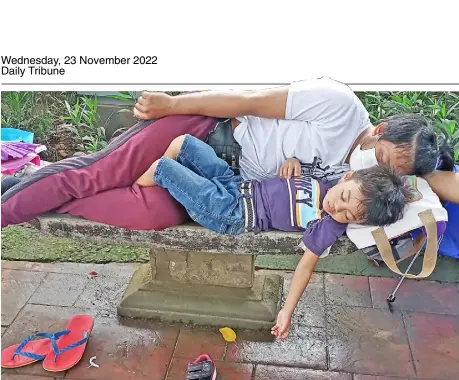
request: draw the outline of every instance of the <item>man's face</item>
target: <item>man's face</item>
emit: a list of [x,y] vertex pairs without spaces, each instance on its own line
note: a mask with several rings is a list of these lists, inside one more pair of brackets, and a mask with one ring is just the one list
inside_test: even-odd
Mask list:
[[361,192],[359,183],[355,182],[354,180],[350,179],[352,172],[349,172],[341,179],[339,183],[330,189],[325,196],[323,202],[323,210],[331,216],[335,221],[342,223],[363,223],[362,214],[362,202],[363,196]]

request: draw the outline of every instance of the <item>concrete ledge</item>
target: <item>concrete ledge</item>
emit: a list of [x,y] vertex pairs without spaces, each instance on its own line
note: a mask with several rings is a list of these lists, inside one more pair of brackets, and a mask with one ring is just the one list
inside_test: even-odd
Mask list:
[[[260,255],[274,255],[287,254],[294,255],[302,251],[298,246],[302,237],[302,233],[271,232],[236,236],[221,235],[194,224],[187,224],[160,231],[149,231],[129,230],[90,221],[81,218],[65,215],[47,214],[30,223],[45,233],[53,235],[100,242],[129,244],[150,247],[150,263],[142,266],[133,276],[118,307],[118,314],[131,317],[150,318],[157,318],[168,321],[183,321],[197,324],[230,325],[234,327],[252,329],[270,329],[275,321],[280,305],[283,284],[280,276],[275,274],[262,275],[255,272],[255,256]],[[332,247],[330,254],[335,257],[355,251],[355,246],[347,239],[343,238]]]
[[280,276],[274,274],[264,275],[256,275],[253,287],[244,289],[237,289],[229,287],[195,284],[189,284],[185,285],[176,281],[155,279],[150,267],[143,264],[134,274],[117,309],[119,315],[129,317],[153,319],[198,324],[196,325],[232,326],[233,328],[269,330],[274,324],[279,307],[282,291],[282,280]]
[[[302,237],[302,233],[289,233],[278,231],[273,231],[257,234],[245,234],[237,236],[220,235],[193,223],[186,224],[160,231],[130,230],[111,226],[68,215],[52,214],[47,214],[35,220],[32,224],[42,231],[53,235],[81,239],[88,239],[99,242],[130,244],[144,246],[157,249],[162,248],[170,250],[218,253],[222,252],[227,253],[249,255],[272,254],[297,254],[302,252],[298,246]],[[354,244],[346,237],[342,237],[331,249],[330,255],[344,255],[357,250]]]

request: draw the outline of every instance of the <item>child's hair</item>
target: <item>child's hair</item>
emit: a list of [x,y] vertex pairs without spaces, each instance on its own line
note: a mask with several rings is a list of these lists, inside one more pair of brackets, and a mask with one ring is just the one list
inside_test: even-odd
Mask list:
[[356,181],[360,186],[360,190],[363,196],[361,203],[361,216],[365,224],[377,226],[385,226],[395,223],[403,217],[405,207],[411,196],[401,177],[397,175],[394,169],[389,167],[374,166],[370,168],[355,171],[350,179]]

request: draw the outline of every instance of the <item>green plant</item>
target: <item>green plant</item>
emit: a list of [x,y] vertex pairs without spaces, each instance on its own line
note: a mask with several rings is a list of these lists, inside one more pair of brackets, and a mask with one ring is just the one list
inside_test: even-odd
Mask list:
[[445,140],[452,145],[455,152],[455,160],[459,163],[459,94],[452,92],[362,92],[357,94],[368,111],[372,122],[376,123],[386,118],[397,114],[406,113],[418,113],[422,114],[432,122],[441,141]]
[[64,100],[72,102],[76,95],[76,92],[39,92],[26,91],[22,92],[1,92],[1,123],[2,127],[12,127],[27,130],[34,133],[34,141],[49,147],[49,141],[54,129],[54,125],[61,121],[61,117],[66,111]]
[[98,108],[98,100],[97,96],[91,97],[83,96],[76,99],[75,103],[72,107],[67,101],[65,103],[67,111],[67,115],[62,117],[62,119],[70,124],[65,127],[81,140],[81,149],[85,152],[93,153],[100,150],[107,146],[108,142],[105,127],[99,125]]
[[91,128],[96,126],[98,122],[98,117],[97,113],[98,109],[98,100],[96,96],[92,99],[84,96],[77,99],[74,105],[72,107],[66,100],[65,103],[68,112],[68,116],[63,116],[62,119],[77,127],[87,127]]
[[107,140],[106,132],[104,127],[97,127],[95,131],[88,135],[83,136],[82,139],[84,143],[85,150],[88,152],[96,152],[106,147],[108,143]]
[[137,100],[137,97],[135,92],[127,91],[121,91],[114,95],[109,95],[106,97],[119,100],[125,102],[128,107],[129,108],[123,108],[117,111],[117,113],[131,113],[132,115],[133,111],[132,110]]
[[12,127],[27,130],[33,132],[35,136],[35,140],[39,142],[45,139],[53,123],[53,118],[51,112],[44,105],[38,94],[27,90],[26,92],[2,92],[2,100],[1,125],[4,127]]
[[133,105],[136,103],[137,99],[136,93],[135,92],[127,91],[119,91],[118,94],[113,95],[109,95],[106,97],[119,100],[127,103],[131,105]]

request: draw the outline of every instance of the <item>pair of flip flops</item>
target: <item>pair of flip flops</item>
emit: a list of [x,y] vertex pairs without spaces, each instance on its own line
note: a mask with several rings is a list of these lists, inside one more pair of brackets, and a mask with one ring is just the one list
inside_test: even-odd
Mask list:
[[1,366],[4,368],[19,368],[39,361],[43,361],[43,367],[46,371],[57,372],[68,370],[77,364],[81,359],[85,350],[88,339],[93,327],[94,319],[88,315],[76,315],[70,319],[65,330],[57,332],[53,334],[47,333],[37,333],[28,337],[22,342],[2,350],[1,357]]

